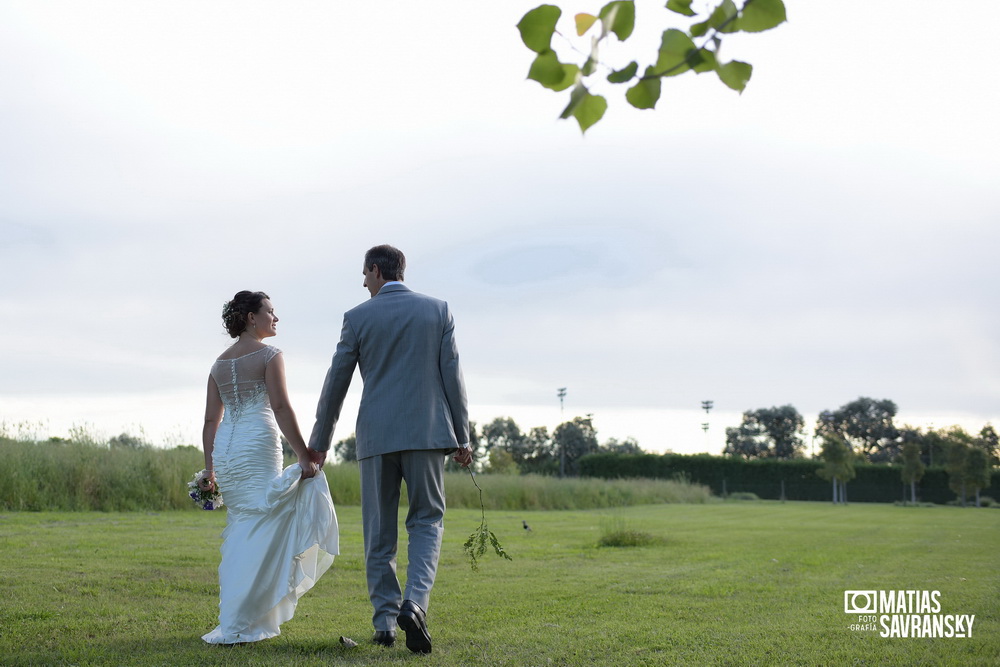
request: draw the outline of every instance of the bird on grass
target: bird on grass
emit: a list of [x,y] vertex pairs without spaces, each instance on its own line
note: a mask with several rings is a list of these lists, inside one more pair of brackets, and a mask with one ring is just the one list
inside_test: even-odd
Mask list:
[[532,531],[531,527],[529,526],[525,520],[522,520],[523,527],[525,531],[530,532]]

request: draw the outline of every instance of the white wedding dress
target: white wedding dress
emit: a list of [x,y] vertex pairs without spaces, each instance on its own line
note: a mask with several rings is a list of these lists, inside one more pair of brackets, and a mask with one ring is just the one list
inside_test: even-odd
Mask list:
[[282,470],[282,454],[278,430],[265,388],[264,374],[266,366],[281,350],[269,346],[235,359],[215,361],[211,373],[219,387],[225,414],[216,435],[213,454],[214,469],[228,514],[221,548],[219,626],[202,637],[207,643],[226,644],[256,641],[280,635],[279,625],[293,616],[298,599],[309,590],[330,566],[338,552],[338,525],[328,484],[322,470],[312,479],[300,480],[301,469],[297,463]]

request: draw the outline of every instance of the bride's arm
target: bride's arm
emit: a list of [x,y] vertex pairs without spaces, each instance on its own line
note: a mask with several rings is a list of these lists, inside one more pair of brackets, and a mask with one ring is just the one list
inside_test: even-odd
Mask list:
[[271,407],[280,430],[297,456],[299,464],[303,471],[303,478],[314,477],[316,470],[310,459],[304,440],[299,428],[295,414],[291,406],[286,385],[283,355],[279,353],[267,363],[265,370],[265,382]]
[[214,486],[215,480],[213,465],[213,453],[215,436],[222,418],[224,408],[217,383],[211,375],[209,376],[206,402],[205,422],[203,428],[202,438],[205,461],[205,469],[208,473],[208,478]]

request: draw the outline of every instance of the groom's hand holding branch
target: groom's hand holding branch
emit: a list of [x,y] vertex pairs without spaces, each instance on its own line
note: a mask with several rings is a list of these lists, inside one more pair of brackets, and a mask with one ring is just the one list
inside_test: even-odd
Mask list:
[[453,460],[458,463],[464,468],[468,467],[472,464],[473,460],[471,447],[467,446],[463,447],[460,446],[456,451]]

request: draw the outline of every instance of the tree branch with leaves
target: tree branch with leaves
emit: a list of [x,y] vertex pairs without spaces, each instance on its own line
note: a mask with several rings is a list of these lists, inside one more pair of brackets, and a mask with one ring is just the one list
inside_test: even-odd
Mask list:
[[[607,3],[597,14],[579,13],[574,16],[575,33],[579,39],[590,33],[589,49],[581,49],[556,28],[563,10],[555,5],[541,5],[525,14],[517,26],[524,44],[536,54],[527,77],[556,92],[571,89],[569,101],[559,118],[576,118],[582,133],[602,119],[608,106],[606,97],[590,92],[595,79],[589,79],[600,69],[607,71],[606,82],[615,85],[629,85],[624,96],[631,106],[638,109],[654,109],[660,98],[662,79],[692,71],[696,74],[714,72],[727,87],[742,93],[752,76],[751,64],[735,60],[724,62],[720,55],[724,35],[738,32],[755,33],[772,29],[787,20],[783,0],[745,0],[740,7],[732,0],[724,0],[714,7],[706,3],[706,11],[701,14],[692,7],[694,0],[669,0],[664,7],[675,15],[693,19],[687,29],[669,28],[663,31],[659,48],[651,62],[640,71],[639,61],[634,60],[619,68],[602,62],[600,56],[601,45],[608,42],[613,34],[619,42],[625,42],[633,33],[636,23],[635,0],[618,0]],[[567,38],[573,52],[584,58],[582,64],[562,62],[552,47],[553,35]]]

